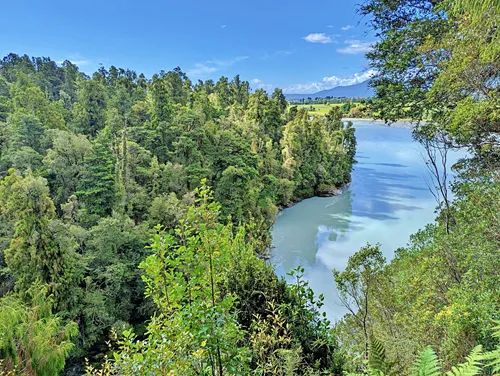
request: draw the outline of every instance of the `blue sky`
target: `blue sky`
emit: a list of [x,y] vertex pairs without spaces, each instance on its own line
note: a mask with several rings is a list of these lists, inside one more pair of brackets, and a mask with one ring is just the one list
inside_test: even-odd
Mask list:
[[237,73],[250,82],[254,89],[261,87],[269,90],[279,86],[289,93],[311,93],[336,86],[361,82],[370,75],[364,55],[375,39],[365,25],[366,20],[356,13],[356,5],[360,0],[335,0],[311,2],[294,0],[253,0],[249,1],[231,0],[202,1],[198,0],[170,1],[151,0],[95,1],[33,1],[15,0],[2,3],[2,27],[0,31],[0,54],[3,56],[11,52],[33,56],[48,56],[57,61],[68,59],[78,64],[82,72],[91,73],[102,64],[132,69],[149,77],[156,72],[180,66],[192,80],[212,78],[216,79],[223,75],[231,78]]

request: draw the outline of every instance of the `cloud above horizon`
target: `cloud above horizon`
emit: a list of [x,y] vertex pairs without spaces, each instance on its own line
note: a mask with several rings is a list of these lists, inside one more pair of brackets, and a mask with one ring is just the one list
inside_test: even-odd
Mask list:
[[283,92],[288,94],[295,93],[302,94],[306,94],[315,93],[319,91],[331,89],[338,86],[347,86],[357,84],[365,81],[373,77],[376,73],[375,69],[371,69],[364,72],[358,73],[354,73],[353,75],[345,76],[330,76],[324,77],[321,81],[298,84],[293,84],[283,88]]
[[186,72],[189,76],[198,77],[203,77],[216,72],[222,70],[235,64],[241,61],[245,60],[249,58],[249,56],[238,56],[234,58],[226,60],[217,60],[215,59],[206,61],[202,63],[195,63],[195,67],[190,69]]
[[[320,81],[306,83],[292,84],[281,88],[285,94],[312,94],[323,90],[327,90],[339,86],[347,86],[357,84],[365,81],[373,77],[378,72],[372,68],[366,71],[345,76],[326,76]],[[266,83],[256,77],[249,82],[252,84],[252,89],[263,89],[270,93],[277,85]]]
[[345,54],[360,54],[368,52],[372,49],[372,46],[374,42],[366,42],[358,40],[346,40],[343,42],[347,45],[344,47],[336,49],[338,53]]
[[331,43],[332,41],[332,37],[323,33],[311,33],[305,37],[303,37],[304,40],[310,43],[318,43],[322,44]]
[[347,25],[342,27],[341,26],[341,30],[346,31],[353,28],[355,26],[351,25]]

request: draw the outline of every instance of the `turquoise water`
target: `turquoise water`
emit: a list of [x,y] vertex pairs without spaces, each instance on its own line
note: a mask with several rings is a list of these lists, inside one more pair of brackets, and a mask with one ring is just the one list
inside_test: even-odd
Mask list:
[[430,176],[424,161],[421,147],[411,139],[411,130],[404,128],[387,127],[373,122],[356,121],[357,153],[356,158],[358,162],[355,166],[352,176],[352,183],[342,194],[334,197],[322,198],[317,197],[305,200],[283,211],[277,219],[272,234],[275,247],[272,252],[271,260],[279,275],[285,275],[291,269],[299,265],[305,267],[305,276],[316,294],[322,293],[325,297],[324,311],[331,320],[339,319],[346,311],[339,303],[331,271],[334,268],[344,270],[350,255],[367,243],[381,243],[381,249],[388,260],[392,258],[394,250],[405,245],[410,235],[434,220],[436,202],[428,187]]

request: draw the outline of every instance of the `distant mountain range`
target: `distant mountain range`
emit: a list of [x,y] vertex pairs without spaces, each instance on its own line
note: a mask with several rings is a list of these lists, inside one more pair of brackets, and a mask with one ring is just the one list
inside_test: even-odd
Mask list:
[[357,84],[346,86],[338,86],[331,89],[325,90],[320,91],[316,93],[304,94],[284,94],[288,100],[297,100],[310,98],[314,99],[319,97],[320,98],[324,98],[328,96],[333,97],[361,98],[367,98],[373,96],[374,92],[372,88],[368,86],[368,80]]

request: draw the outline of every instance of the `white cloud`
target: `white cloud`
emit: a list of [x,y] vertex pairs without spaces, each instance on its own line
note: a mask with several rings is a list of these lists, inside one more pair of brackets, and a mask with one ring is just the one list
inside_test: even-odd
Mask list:
[[[371,78],[377,73],[375,69],[371,69],[360,73],[355,73],[348,76],[326,76],[320,81],[298,84],[292,84],[284,87],[282,92],[289,94],[293,93],[302,94],[306,94],[315,93],[319,91],[326,90],[339,86],[347,86],[357,84],[365,81]],[[268,84],[257,78],[253,78],[250,82],[254,88],[262,88],[269,92],[273,90],[276,85]]]
[[337,52],[344,54],[359,54],[369,52],[372,48],[372,46],[373,42],[366,42],[358,40],[346,40],[344,43],[348,46],[341,48],[337,49]]
[[375,69],[371,69],[361,73],[354,73],[354,75],[341,77],[335,76],[324,77],[322,81],[331,85],[331,87],[339,86],[343,86],[356,84],[367,80],[372,77],[377,73]]
[[78,66],[85,66],[91,64],[91,62],[87,60],[79,60],[75,61],[72,61],[72,63]]
[[[88,60],[79,60],[65,59],[70,61],[79,67],[84,66],[91,64],[92,63]],[[59,65],[63,65],[61,64],[65,61],[57,61],[55,62]]]
[[261,60],[265,60],[269,58],[273,58],[283,56],[288,56],[293,54],[294,52],[295,51],[287,50],[277,50],[271,53],[263,53],[265,54],[260,57]]
[[209,60],[202,63],[196,63],[194,68],[187,70],[187,75],[195,77],[203,77],[209,74],[214,73],[218,71],[231,66],[241,61],[245,60],[249,58],[248,56],[239,56],[232,59],[224,60]]
[[324,90],[330,89],[339,86],[345,86],[352,85],[363,82],[372,77],[376,72],[375,70],[371,69],[361,73],[356,73],[352,75],[348,76],[330,76],[324,77],[321,81],[298,84],[289,85],[282,90],[286,93],[298,93],[302,94],[315,93],[319,91]]
[[341,30],[346,31],[353,28],[355,26],[351,25],[347,25],[342,27],[341,26]]
[[332,37],[327,35],[324,33],[312,33],[304,37],[303,38],[303,39],[310,43],[319,43],[324,44],[333,42],[332,41]]
[[274,52],[274,55],[278,56],[283,55],[287,56],[293,54],[293,52],[288,50],[278,50]]
[[263,89],[269,92],[273,90],[274,89],[274,85],[265,83],[261,80],[257,78],[255,78],[250,81],[250,82],[253,86],[253,89]]
[[215,65],[215,66],[220,68],[232,66],[238,62],[245,60],[249,58],[248,56],[238,56],[232,59],[222,60],[215,60],[217,59],[206,61],[206,64]]
[[334,28],[334,26],[332,25],[328,25],[325,27],[330,28]]
[[57,64],[60,65],[66,60],[67,60],[80,67],[85,66],[92,64],[92,61],[86,59],[78,53],[76,53],[70,55],[59,61],[56,61]]
[[220,28],[225,28],[228,26],[225,24],[220,26],[222,27]]
[[217,68],[213,66],[209,66],[205,64],[201,63],[196,63],[194,68],[191,69],[186,72],[190,76],[200,76],[198,77],[204,76],[208,74],[213,73],[217,71]]

